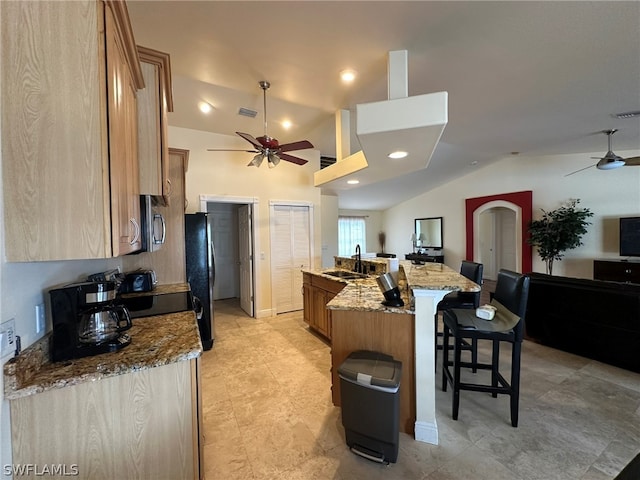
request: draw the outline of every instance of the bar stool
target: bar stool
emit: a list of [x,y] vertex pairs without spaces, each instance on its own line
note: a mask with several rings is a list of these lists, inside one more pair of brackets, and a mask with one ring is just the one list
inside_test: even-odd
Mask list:
[[[477,309],[480,303],[481,292],[467,292],[453,291],[443,297],[443,298],[438,304],[435,319],[436,359],[437,361],[437,351],[443,349],[442,344],[438,343],[438,338],[443,336],[442,332],[439,332],[438,325],[438,313],[451,308],[462,309]],[[463,260],[460,269],[460,274],[479,285],[482,285],[483,273],[483,264],[465,260]],[[472,363],[477,363],[477,341],[473,338],[470,344],[466,342],[462,345],[461,349],[471,351]]]
[[[506,394],[510,396],[511,425],[517,427],[518,419],[520,372],[520,362],[526,307],[530,280],[528,276],[504,269],[499,272],[492,304],[498,309],[492,322],[476,317],[475,311],[464,309],[450,309],[444,311],[442,390],[447,391],[447,384],[451,385],[453,390],[452,405],[452,418],[457,421],[459,408],[460,391],[465,390],[491,393],[494,398],[499,394]],[[461,351],[465,341],[483,339],[492,340],[492,354],[491,363],[461,362]],[[491,385],[460,382],[460,367],[491,370]],[[509,383],[499,371],[499,353],[501,341],[511,343],[512,347],[510,380]],[[449,337],[453,337],[453,360],[449,360]],[[454,367],[452,372],[449,367]]]

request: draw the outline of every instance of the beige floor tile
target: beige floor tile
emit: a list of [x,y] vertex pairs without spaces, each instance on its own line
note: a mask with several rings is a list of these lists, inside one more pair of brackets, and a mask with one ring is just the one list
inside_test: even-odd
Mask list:
[[[293,312],[266,319],[249,318],[239,308],[236,300],[216,302],[216,339],[213,349],[202,355],[202,373],[206,479],[245,480],[470,480],[552,480],[611,480],[640,450],[640,375],[525,341],[523,351],[519,428],[510,426],[508,397],[493,398],[488,394],[462,391],[459,420],[451,420],[451,392],[441,392],[439,367],[436,376],[436,415],[439,433],[439,446],[417,442],[410,435],[400,434],[398,462],[385,466],[356,456],[347,448],[340,408],[332,406],[330,345],[308,329],[302,320],[302,312]],[[464,377],[478,379],[487,372],[466,372]],[[505,349],[501,357],[508,374],[509,352]],[[489,355],[488,346],[481,346],[480,356]]]

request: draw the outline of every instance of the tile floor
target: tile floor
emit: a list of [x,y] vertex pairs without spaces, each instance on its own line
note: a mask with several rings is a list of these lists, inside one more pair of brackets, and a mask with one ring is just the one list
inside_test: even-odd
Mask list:
[[412,437],[401,433],[399,457],[396,464],[383,466],[354,455],[346,447],[339,408],[332,405],[330,391],[330,348],[307,329],[300,311],[259,320],[247,317],[234,300],[216,302],[216,338],[214,348],[203,355],[202,366],[206,480],[241,480],[386,479],[442,480],[447,479],[481,480],[570,479],[593,480],[612,479],[640,450],[640,375],[526,341],[523,348],[519,428],[513,429],[509,422],[508,397],[493,398],[488,394],[462,391],[459,421],[451,420],[451,394],[440,391],[440,374],[436,390],[437,414],[440,442],[437,446],[414,441]]

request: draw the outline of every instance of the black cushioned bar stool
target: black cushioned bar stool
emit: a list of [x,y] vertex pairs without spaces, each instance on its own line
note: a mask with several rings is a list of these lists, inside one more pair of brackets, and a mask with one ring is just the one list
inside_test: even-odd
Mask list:
[[[444,323],[443,342],[443,363],[442,390],[447,391],[447,384],[451,385],[453,390],[452,407],[452,419],[457,420],[459,407],[460,391],[465,390],[491,393],[494,398],[499,394],[506,394],[510,396],[511,425],[517,428],[518,418],[520,371],[520,362],[525,316],[530,280],[528,276],[503,269],[498,274],[495,292],[491,304],[498,308],[492,321],[476,318],[475,311],[464,309],[453,309],[445,310],[443,316]],[[479,339],[492,341],[492,354],[491,363],[461,362],[461,348],[465,342]],[[463,383],[460,378],[461,367],[491,370],[491,384]],[[499,371],[499,351],[501,342],[512,343],[511,372],[509,383]],[[453,349],[453,360],[449,359],[449,349]],[[453,346],[449,345],[449,338],[453,338]]]
[[[442,350],[442,344],[438,343],[438,338],[443,335],[438,328],[438,313],[451,308],[464,309],[477,309],[480,303],[481,292],[467,292],[453,291],[443,297],[443,299],[438,303],[435,321],[436,351],[436,359],[437,357],[437,350]],[[479,285],[482,285],[483,273],[483,264],[465,260],[461,262],[460,274]],[[477,343],[474,338],[470,343],[463,344],[462,349],[471,351],[472,363],[477,363]]]

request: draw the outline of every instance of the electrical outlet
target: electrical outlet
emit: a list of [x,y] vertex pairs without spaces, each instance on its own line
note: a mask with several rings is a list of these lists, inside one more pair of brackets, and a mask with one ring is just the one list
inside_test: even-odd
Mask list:
[[35,306],[36,318],[36,334],[38,334],[45,330],[45,311],[44,304],[42,303]]
[[1,341],[1,345],[0,356],[4,357],[4,356],[14,352],[16,348],[15,321],[13,318],[1,324],[0,323]]

